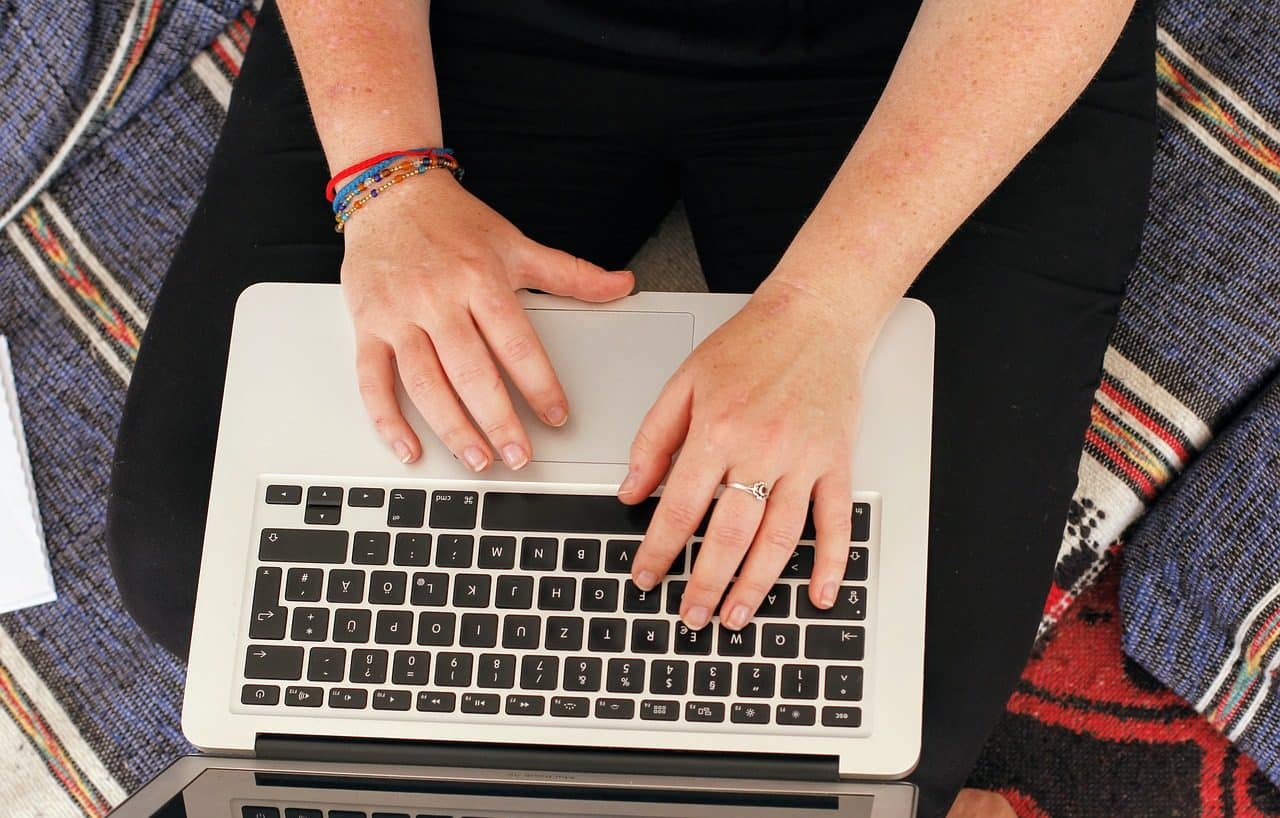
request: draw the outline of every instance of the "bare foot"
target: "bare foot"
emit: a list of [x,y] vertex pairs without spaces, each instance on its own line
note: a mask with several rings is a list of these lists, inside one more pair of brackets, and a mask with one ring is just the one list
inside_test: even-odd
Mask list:
[[962,789],[947,814],[947,818],[1017,818],[1016,814],[1003,796],[996,793],[974,789]]

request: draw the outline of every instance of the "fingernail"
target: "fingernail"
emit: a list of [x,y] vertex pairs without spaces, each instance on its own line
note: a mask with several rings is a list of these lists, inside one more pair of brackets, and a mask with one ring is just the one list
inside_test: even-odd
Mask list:
[[558,427],[564,424],[567,419],[567,412],[564,406],[558,404],[549,408],[545,414],[546,420],[552,425]]
[[638,473],[632,470],[625,478],[620,485],[617,492],[619,495],[628,493],[634,489],[638,481]]
[[710,618],[710,614],[707,608],[701,606],[697,606],[689,609],[683,618],[684,623],[692,630],[698,630],[707,625]]
[[822,588],[820,600],[823,607],[831,607],[834,603],[836,598],[838,587],[837,583],[833,581],[828,581]]
[[502,452],[504,460],[511,469],[519,469],[528,463],[528,457],[523,448],[518,444],[514,443],[510,443],[503,447]]
[[467,447],[463,453],[463,461],[475,472],[480,472],[488,465],[488,458],[480,448],[473,445]]
[[413,457],[412,451],[408,444],[401,440],[398,440],[393,443],[393,449],[396,455],[402,464],[407,464]]
[[658,580],[656,575],[653,571],[644,570],[639,573],[635,580],[635,584],[642,590],[649,591],[654,588]]
[[728,627],[735,630],[740,629],[746,624],[750,616],[750,612],[747,606],[743,604],[739,604],[731,612],[726,623]]

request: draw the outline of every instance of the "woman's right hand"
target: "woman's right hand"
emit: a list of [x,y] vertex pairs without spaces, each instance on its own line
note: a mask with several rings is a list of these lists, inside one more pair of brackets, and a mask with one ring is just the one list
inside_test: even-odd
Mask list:
[[629,295],[635,283],[631,272],[613,272],[526,238],[515,226],[471,194],[446,171],[434,170],[390,188],[346,224],[341,283],[355,329],[358,385],[365,407],[381,437],[403,463],[414,462],[422,453],[420,441],[402,413],[394,390],[397,369],[409,398],[444,445],[474,472],[483,470],[498,456],[512,469],[522,468],[532,456],[530,443],[499,371],[499,364],[539,418],[550,426],[564,425],[570,408],[558,377],[513,291],[528,287],[597,303]]

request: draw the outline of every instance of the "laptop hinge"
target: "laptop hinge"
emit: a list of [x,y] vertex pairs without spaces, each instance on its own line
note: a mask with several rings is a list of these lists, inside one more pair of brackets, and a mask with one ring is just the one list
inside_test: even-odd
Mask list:
[[714,777],[803,781],[838,781],[838,766],[836,756],[796,756],[788,755],[615,749],[611,748],[571,748],[541,745],[383,740],[279,735],[259,735],[255,743],[256,757],[282,760],[494,768],[543,771],[684,776]]

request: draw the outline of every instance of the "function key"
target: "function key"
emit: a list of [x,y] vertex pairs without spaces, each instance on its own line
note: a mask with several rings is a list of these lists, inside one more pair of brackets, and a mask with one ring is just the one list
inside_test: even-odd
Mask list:
[[353,538],[352,563],[363,565],[385,565],[388,560],[390,545],[390,535],[386,532],[356,532]]
[[641,702],[641,710],[640,719],[645,720],[673,721],[678,719],[680,706],[679,702],[671,700],[658,700],[646,699]]
[[422,527],[425,514],[426,500],[426,494],[424,490],[392,489],[390,493],[387,522],[388,527],[409,528],[418,528]]
[[507,715],[520,716],[540,716],[545,712],[546,700],[544,696],[528,694],[511,694],[507,696],[505,711]]
[[339,487],[325,486],[313,486],[307,489],[307,507],[340,507],[343,499],[343,489]]
[[635,718],[635,701],[628,699],[601,697],[596,700],[595,707],[595,717],[602,719],[611,719],[618,720]]
[[266,491],[265,500],[267,504],[278,505],[297,505],[301,503],[302,493],[302,487],[295,485],[269,485]]
[[494,714],[499,713],[501,700],[499,694],[491,694],[467,692],[463,694],[461,708],[462,712],[467,713]]
[[422,691],[418,694],[416,708],[423,712],[453,712],[456,706],[456,694],[452,692],[432,691]]
[[363,689],[334,687],[329,690],[328,699],[328,707],[339,709],[364,709],[368,701],[368,691]]
[[285,811],[285,818],[324,818],[322,810],[306,808],[287,808]]
[[555,696],[551,698],[550,714],[555,717],[584,718],[588,715],[589,700],[585,697],[563,696]]
[[285,688],[285,705],[295,707],[320,707],[323,699],[323,691],[321,687],[291,686]]
[[725,708],[723,702],[690,701],[685,706],[685,720],[691,722],[718,723],[724,721]]
[[406,711],[410,709],[413,697],[412,691],[400,690],[379,689],[374,691],[372,704],[374,710],[393,710]]
[[278,808],[273,806],[266,806],[244,805],[241,810],[241,818],[280,818],[280,812]]
[[797,726],[811,726],[815,724],[816,714],[815,707],[811,705],[779,704],[776,709],[775,722],[780,725]]
[[735,702],[730,707],[730,717],[732,722],[738,724],[769,724],[770,712],[769,704]]
[[280,690],[278,686],[272,685],[246,684],[242,687],[241,703],[247,705],[269,706],[278,704],[280,699]]
[[352,507],[367,508],[380,508],[385,502],[385,490],[380,488],[367,488],[357,487],[350,489],[348,496],[348,505]]
[[457,491],[433,491],[432,496],[430,522],[431,528],[468,530],[475,527],[478,505],[478,496],[477,492]]
[[856,728],[861,725],[861,712],[858,707],[840,706],[825,706],[822,710],[822,725],[828,727],[837,727]]

